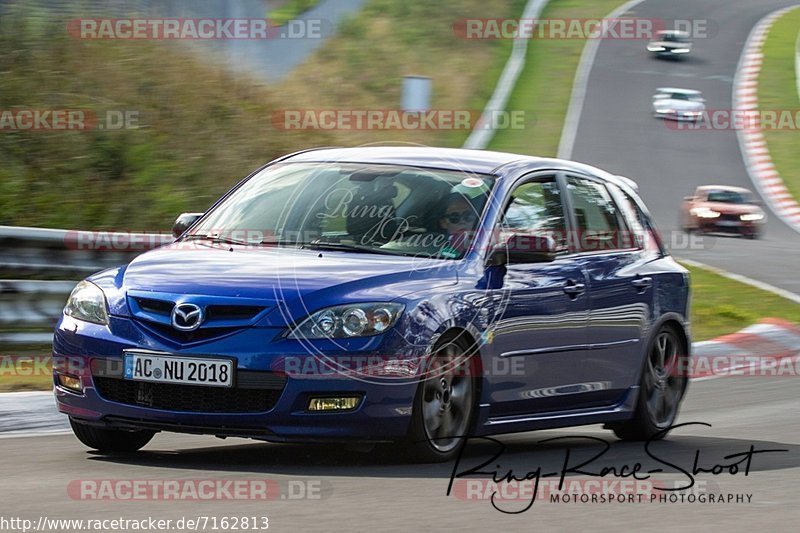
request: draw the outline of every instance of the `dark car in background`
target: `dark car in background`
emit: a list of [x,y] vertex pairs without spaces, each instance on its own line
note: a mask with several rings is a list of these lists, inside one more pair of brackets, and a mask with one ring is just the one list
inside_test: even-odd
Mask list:
[[658,31],[655,37],[647,46],[647,51],[659,58],[680,59],[688,55],[692,49],[692,43],[687,32],[674,30]]
[[453,458],[463,443],[462,437],[601,423],[624,439],[662,438],[674,422],[687,384],[685,371],[689,348],[689,273],[667,254],[632,181],[574,162],[494,152],[446,149],[371,147],[306,151],[279,159],[254,172],[195,221],[181,218],[185,231],[174,243],[143,254],[128,264],[90,276],[74,288],[54,335],[54,387],[59,410],[69,416],[75,434],[85,445],[108,453],[136,451],[161,431],[297,442],[398,442],[400,450],[427,461]]

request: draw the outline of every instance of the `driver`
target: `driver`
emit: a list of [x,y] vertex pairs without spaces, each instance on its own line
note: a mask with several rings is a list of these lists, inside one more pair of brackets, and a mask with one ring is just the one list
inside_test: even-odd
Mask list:
[[443,214],[439,218],[440,227],[447,233],[447,243],[442,247],[441,254],[446,257],[452,255],[456,256],[465,251],[470,241],[478,219],[478,213],[472,203],[463,195],[459,193],[451,193],[445,198]]

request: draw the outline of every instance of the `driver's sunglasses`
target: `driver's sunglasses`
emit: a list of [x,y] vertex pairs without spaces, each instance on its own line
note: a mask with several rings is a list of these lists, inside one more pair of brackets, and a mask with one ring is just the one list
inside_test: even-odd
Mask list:
[[449,223],[453,224],[457,224],[462,221],[467,224],[472,223],[476,220],[476,214],[471,211],[465,211],[461,212],[456,212],[446,213],[442,218],[446,218]]

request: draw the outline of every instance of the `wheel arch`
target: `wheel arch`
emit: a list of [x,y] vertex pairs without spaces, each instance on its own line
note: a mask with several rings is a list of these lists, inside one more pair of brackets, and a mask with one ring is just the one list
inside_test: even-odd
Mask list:
[[[465,327],[458,325],[451,325],[445,329],[432,340],[429,357],[433,356],[438,348],[445,342],[457,339],[464,343],[470,353],[470,360],[473,365],[473,369],[475,373],[476,399],[476,410],[482,401],[482,394],[485,389],[484,384],[484,364],[479,339],[481,338],[477,331],[472,331],[469,326]],[[473,421],[473,426],[477,421],[477,415]]]
[[[677,334],[679,340],[682,344],[684,349],[684,355],[687,359],[691,359],[691,352],[692,346],[690,333],[685,318],[681,315],[677,313],[666,313],[657,320],[653,325],[644,345],[644,351],[642,355],[642,363],[640,373],[644,369],[644,361],[648,354],[651,344],[654,340],[658,332],[665,326],[672,327]],[[689,380],[687,379],[684,384],[684,393]],[[637,382],[641,377],[641,373],[637,378]]]

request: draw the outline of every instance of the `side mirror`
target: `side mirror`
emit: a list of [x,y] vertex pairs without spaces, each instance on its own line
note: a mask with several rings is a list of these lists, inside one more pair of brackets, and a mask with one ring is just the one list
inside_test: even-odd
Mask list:
[[558,251],[555,240],[550,236],[526,234],[514,234],[503,244],[496,245],[492,250],[487,259],[487,266],[499,266],[507,264],[520,264],[549,262],[554,260]]
[[200,218],[205,214],[203,213],[183,213],[178,216],[173,225],[172,230],[172,235],[176,238],[180,237],[182,234]]
[[692,201],[696,198],[693,196],[686,196],[682,199],[684,199],[684,201]]

